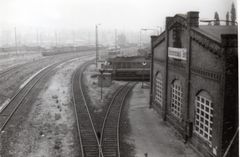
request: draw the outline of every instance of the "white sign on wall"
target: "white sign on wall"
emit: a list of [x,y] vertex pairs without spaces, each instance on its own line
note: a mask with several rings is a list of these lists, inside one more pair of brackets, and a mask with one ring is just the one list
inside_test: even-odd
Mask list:
[[187,58],[186,57],[187,53],[187,49],[185,48],[180,48],[168,47],[168,57],[177,59],[186,60]]

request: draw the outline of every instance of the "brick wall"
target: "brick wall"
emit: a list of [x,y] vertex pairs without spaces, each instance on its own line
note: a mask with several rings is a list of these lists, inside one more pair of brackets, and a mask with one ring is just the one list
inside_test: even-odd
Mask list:
[[[179,132],[187,140],[200,152],[207,157],[218,156],[218,157],[222,156],[233,134],[238,126],[238,73],[237,46],[230,44],[237,40],[236,37],[227,37],[223,39],[223,43],[216,44],[214,43],[217,48],[214,50],[208,48],[192,38],[190,31],[192,27],[198,27],[198,12],[192,12],[192,14],[187,16],[192,19],[187,19],[187,25],[180,17],[166,17],[166,23],[165,40],[156,45],[156,41],[160,41],[162,35],[157,39],[152,37],[152,43],[154,43],[154,47],[152,47],[152,75],[151,88],[152,96],[151,98],[152,106],[162,115],[163,119],[171,123]],[[196,113],[195,112],[195,101],[197,94],[202,91],[206,91],[210,96],[213,106],[213,115],[212,138],[210,143],[205,140],[196,133],[195,134],[190,126],[194,126]],[[171,114],[171,110],[172,84],[174,80],[179,80],[183,89],[183,104],[182,108],[183,118],[179,120]],[[167,57],[167,47],[174,47],[173,31],[175,18],[178,22],[176,23],[181,30],[180,44],[182,48],[187,48],[187,60],[178,60]],[[164,85],[163,98],[164,99],[163,108],[160,108],[157,103],[154,102],[155,96],[155,77],[158,72],[162,73]],[[201,36],[200,39],[203,40],[208,37]],[[234,41],[230,42],[228,41],[234,38]],[[239,148],[237,146],[233,146],[233,148]],[[219,45],[224,44],[223,48]],[[209,45],[212,43],[209,39]],[[236,152],[236,149],[235,149],[231,152]]]

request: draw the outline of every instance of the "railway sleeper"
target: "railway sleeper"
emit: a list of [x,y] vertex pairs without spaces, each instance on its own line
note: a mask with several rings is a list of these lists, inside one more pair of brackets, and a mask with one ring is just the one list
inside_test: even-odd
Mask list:
[[81,134],[84,136],[94,136],[95,135],[93,131],[91,130],[87,131],[81,131]]
[[113,154],[113,153],[109,154],[104,154],[104,157],[118,157],[116,153]]
[[114,133],[112,132],[113,133],[104,134],[103,137],[110,138],[115,138],[117,133],[115,131]]
[[117,141],[105,141],[104,140],[103,145],[105,145],[108,146],[106,145],[113,146],[117,146]]
[[105,127],[104,132],[111,132],[116,130],[117,126],[112,125],[114,126],[111,125],[108,125],[108,123],[106,123]]
[[89,142],[96,142],[96,138],[92,136],[82,136],[82,139],[84,139],[84,141]]
[[82,142],[84,145],[93,144],[93,145],[97,144],[96,139],[90,138],[92,139],[90,139],[86,137],[82,137]]
[[116,150],[111,151],[106,152],[104,151],[103,153],[104,157],[117,157],[117,153]]
[[104,156],[116,156],[117,154],[117,149],[118,151],[117,147],[103,147],[102,149]]
[[117,141],[114,137],[114,139],[106,137],[107,138],[103,138],[104,143],[105,141],[108,142],[108,141],[111,142],[117,142]]
[[115,130],[111,132],[103,132],[105,133],[101,136],[105,137],[109,137],[107,138],[111,137],[115,137],[115,136],[117,133]]
[[[117,126],[118,121],[116,116],[110,116],[108,117],[112,119],[107,120],[105,126],[108,128],[116,128]],[[116,113],[115,112],[115,114],[116,114]]]
[[98,150],[99,146],[98,148],[98,144],[95,144],[91,145],[83,145],[83,149],[86,150]]
[[114,126],[106,125],[105,130],[104,128],[104,133],[109,132],[111,132],[116,131],[117,127],[118,126]]
[[82,129],[86,129],[86,128],[90,130],[92,129],[92,125],[88,124],[81,124],[81,122],[79,126],[81,130]]
[[115,138],[117,134],[116,132],[110,132],[108,133],[104,133],[103,137],[106,138]]
[[84,153],[86,157],[98,157],[99,153],[99,151],[93,151],[95,152],[91,151],[92,152],[88,151],[85,151]]
[[87,128],[83,129],[82,128],[81,132],[86,133],[90,132],[93,133],[92,127],[91,129],[85,129]]

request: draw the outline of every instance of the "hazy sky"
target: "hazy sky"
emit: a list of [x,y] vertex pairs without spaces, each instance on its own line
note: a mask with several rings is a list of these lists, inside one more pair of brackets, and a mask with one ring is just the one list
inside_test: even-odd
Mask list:
[[200,19],[213,19],[214,13],[217,10],[221,19],[225,19],[226,12],[231,9],[231,4],[233,1],[236,5],[236,0],[0,0],[0,29],[11,27],[26,27],[24,28],[32,27],[58,29],[66,28],[69,29],[83,29],[94,28],[95,23],[101,23],[101,27],[106,29],[113,28],[127,30],[138,30],[143,27],[152,28],[158,26],[164,26],[165,16],[172,16],[178,13],[185,13],[188,11],[200,11]]

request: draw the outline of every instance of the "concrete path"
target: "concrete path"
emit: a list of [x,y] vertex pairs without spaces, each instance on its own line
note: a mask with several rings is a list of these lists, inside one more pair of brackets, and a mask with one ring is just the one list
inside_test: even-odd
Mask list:
[[149,89],[141,89],[141,82],[134,87],[129,103],[129,119],[131,128],[131,132],[129,137],[127,137],[127,141],[134,145],[135,145],[135,157],[145,157],[146,152],[148,157],[199,157],[189,146],[184,144],[181,138],[177,136],[174,129],[162,121],[159,115],[153,109],[149,109]]

